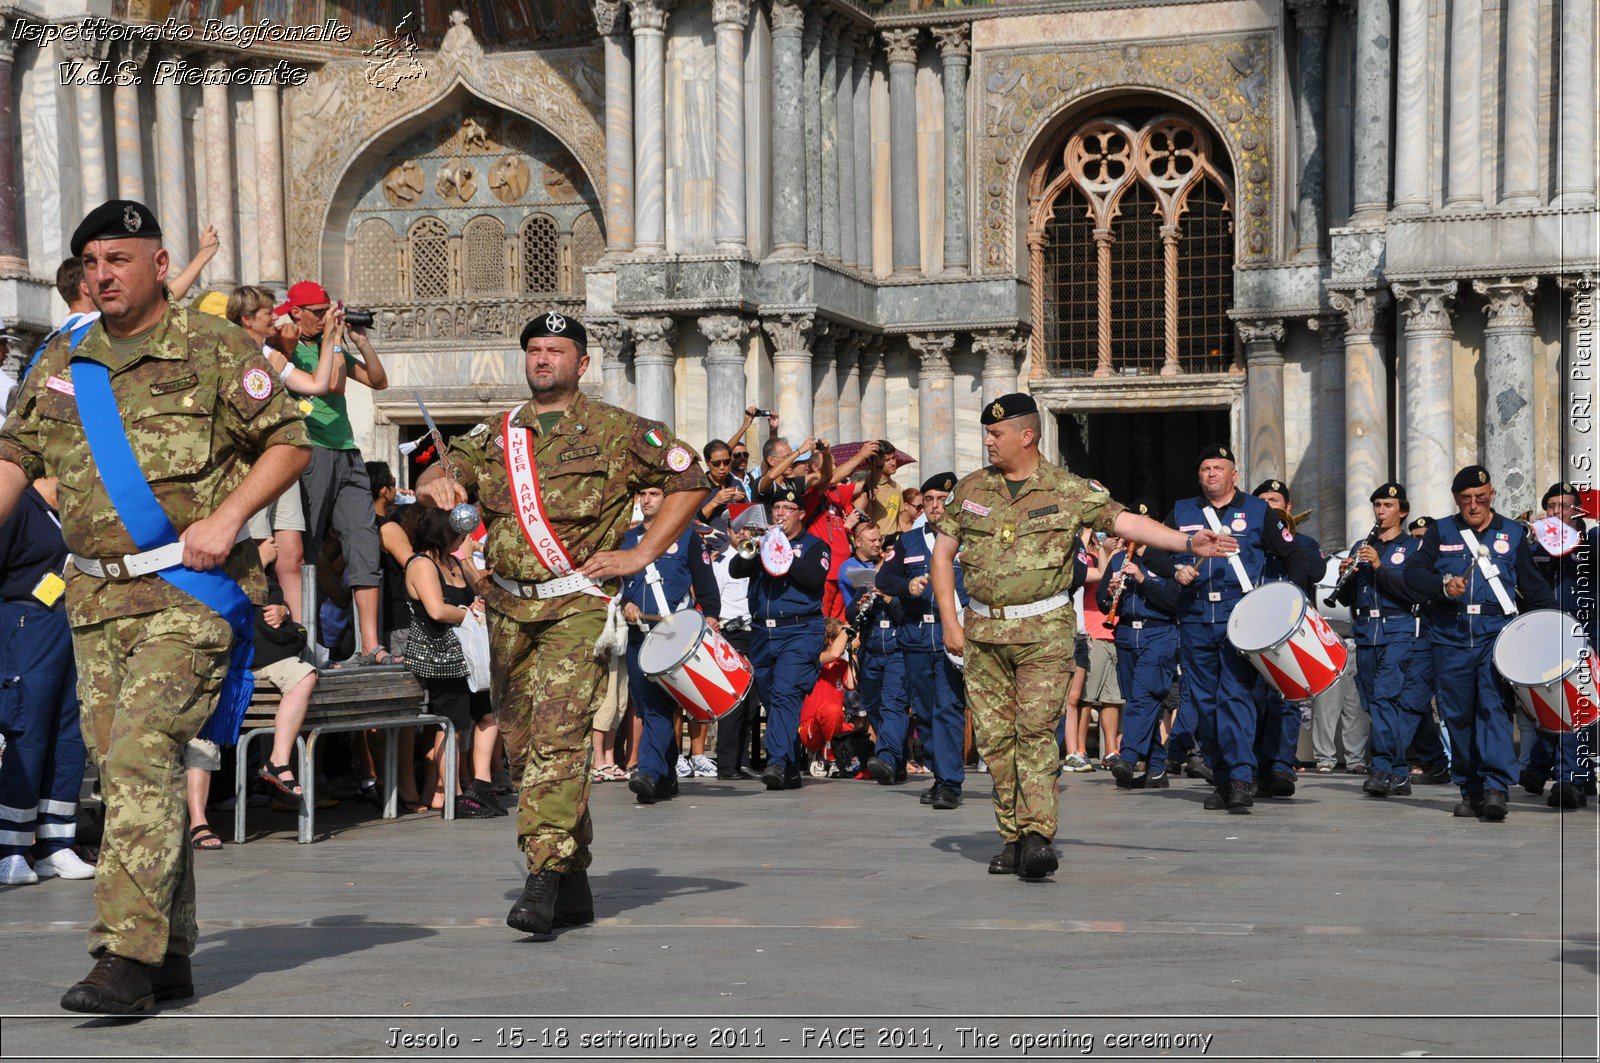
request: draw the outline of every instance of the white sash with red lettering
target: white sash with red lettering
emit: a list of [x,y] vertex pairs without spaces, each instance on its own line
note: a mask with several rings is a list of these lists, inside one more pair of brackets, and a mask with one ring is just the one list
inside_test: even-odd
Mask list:
[[544,566],[562,581],[571,580],[574,586],[567,593],[582,592],[609,599],[594,581],[580,575],[567,550],[550,526],[545,514],[533,452],[533,433],[530,429],[512,425],[513,419],[523,407],[519,406],[505,415],[503,426],[504,458],[510,483],[513,505],[525,538]]

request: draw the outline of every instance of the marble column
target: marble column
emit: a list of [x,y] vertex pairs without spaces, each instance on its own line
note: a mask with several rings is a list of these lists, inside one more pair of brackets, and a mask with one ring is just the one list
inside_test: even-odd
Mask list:
[[616,318],[591,318],[586,323],[591,345],[601,346],[603,399],[608,403],[629,410],[636,409],[637,396],[636,389],[630,376],[629,353],[630,337],[626,323]]
[[634,167],[633,66],[627,23],[627,0],[592,0],[597,29],[602,37],[605,73],[605,111],[606,167],[605,207],[607,254],[631,251],[634,245]]
[[883,30],[882,36],[888,53],[890,80],[890,163],[893,188],[891,218],[893,272],[897,275],[915,274],[921,271],[920,232],[920,212],[917,171],[916,73],[920,28]]
[[761,319],[761,323],[774,347],[773,362],[775,402],[780,421],[780,431],[794,446],[813,434],[813,404],[812,359],[809,344],[815,321],[811,314],[781,314]]
[[705,363],[707,382],[707,421],[709,438],[728,440],[741,424],[745,407],[745,342],[749,329],[748,319],[732,314],[701,317],[696,324],[709,342]]
[[1325,116],[1325,57],[1329,16],[1326,0],[1289,0],[1296,21],[1298,66],[1297,125],[1299,150],[1298,191],[1296,218],[1298,245],[1295,256],[1304,261],[1316,261],[1322,259],[1325,236],[1325,160],[1323,147]]
[[813,432],[817,437],[830,443],[839,442],[839,417],[838,413],[839,389],[836,357],[838,338],[830,322],[818,322],[812,344],[813,413]]
[[781,257],[803,255],[805,250],[807,205],[805,143],[802,97],[803,65],[802,52],[803,8],[798,0],[774,0],[771,8],[773,137],[772,144],[772,228],[775,254]]
[[861,439],[878,439],[887,437],[887,372],[884,356],[886,337],[874,336],[866,339],[861,346],[859,355],[862,389],[861,412]]
[[1352,291],[1329,291],[1330,302],[1344,317],[1344,367],[1343,371],[1344,425],[1343,505],[1345,516],[1343,540],[1346,545],[1364,536],[1370,528],[1368,501],[1371,491],[1390,478],[1388,436],[1389,385],[1383,347],[1385,334],[1381,322],[1389,297],[1383,289],[1360,289]]
[[676,322],[671,316],[642,316],[629,318],[627,322],[634,340],[634,365],[637,411],[640,416],[663,422],[670,431],[675,428],[675,370],[676,356],[673,345],[677,337]]
[[1270,477],[1283,477],[1285,472],[1284,405],[1284,360],[1281,347],[1286,332],[1282,319],[1261,319],[1240,322],[1238,328],[1245,349],[1246,369],[1246,407],[1248,440],[1246,476],[1253,482]]
[[1565,0],[1561,3],[1560,28],[1559,180],[1560,205],[1567,208],[1592,209],[1596,200],[1596,121],[1597,105],[1595,75],[1596,51],[1596,5],[1588,0]]
[[814,253],[822,251],[821,80],[821,36],[826,19],[820,7],[813,7],[802,34],[802,98],[805,152],[805,182],[807,202],[806,225],[806,241],[808,249]]
[[15,103],[12,85],[14,64],[13,21],[11,17],[0,15],[0,121],[4,122],[3,132],[7,135],[0,135],[0,274],[26,272],[27,264],[20,236],[18,212],[18,188],[16,162],[16,139],[9,133],[15,124]]
[[746,228],[744,54],[745,30],[749,15],[749,0],[715,0],[713,6],[716,52],[716,170],[714,235],[717,249],[722,252],[741,255],[747,252]]
[[954,376],[950,358],[956,334],[947,332],[909,334],[908,342],[919,357],[918,413],[919,417],[919,453],[915,456],[929,475],[955,467]]
[[[1346,485],[1345,480],[1346,453],[1345,376],[1345,326],[1342,313],[1311,317],[1307,324],[1321,340],[1321,352],[1314,369],[1315,405],[1309,412],[1316,455],[1313,477],[1316,487],[1314,523],[1320,538],[1331,541],[1345,532]],[[1297,489],[1302,508],[1313,502],[1307,491]],[[1303,484],[1307,479],[1305,462],[1298,480]]]
[[[104,120],[100,85],[76,84],[73,91],[76,109],[79,176],[84,214],[111,197],[105,152]],[[63,46],[69,61],[80,63],[88,71],[106,57],[105,41],[80,38],[64,42]]]
[[[117,197],[147,203],[144,179],[144,163],[142,149],[143,124],[140,113],[140,85],[138,81],[119,76],[113,89],[113,116],[117,169]],[[133,41],[120,45],[121,61],[133,64],[136,71],[142,69],[150,51],[149,42]]]
[[985,406],[1001,396],[1017,391],[1017,359],[1024,347],[1024,342],[1015,328],[975,333],[972,340],[973,352],[982,354],[984,358],[981,380],[981,402]]
[[837,433],[841,443],[862,440],[860,357],[863,337],[859,333],[848,332],[841,334],[836,343],[838,390],[838,422]]
[[257,176],[257,224],[260,284],[269,288],[286,287],[288,282],[285,249],[285,227],[280,88],[275,80],[252,86]]
[[1473,210],[1482,206],[1482,64],[1484,43],[1482,37],[1482,4],[1468,2],[1447,5],[1450,29],[1448,86],[1449,116],[1445,207],[1454,209]]
[[1394,57],[1392,20],[1393,0],[1358,0],[1355,23],[1356,47],[1353,129],[1354,151],[1354,190],[1351,223],[1355,225],[1372,225],[1381,220],[1388,207],[1391,157],[1391,117],[1390,104]]
[[636,198],[635,249],[642,254],[659,255],[665,252],[665,225],[664,30],[672,0],[629,0],[634,41],[635,163]]
[[1453,332],[1451,313],[1458,286],[1456,281],[1425,280],[1391,285],[1404,322],[1406,408],[1404,412],[1404,479],[1414,515],[1445,516],[1455,509],[1449,487],[1456,470],[1454,438],[1453,375]]
[[231,130],[232,124],[227,79],[231,64],[228,59],[216,58],[207,63],[208,83],[202,87],[202,98],[208,217],[205,222],[215,226],[220,238],[220,246],[205,271],[205,282],[208,287],[226,291],[239,282],[236,248],[234,165]]
[[1505,33],[1504,108],[1500,123],[1503,136],[1501,152],[1503,171],[1501,203],[1509,207],[1529,207],[1539,205],[1542,199],[1538,184],[1539,155],[1538,128],[1540,83],[1539,0],[1506,0],[1503,10]]
[[853,117],[855,144],[855,199],[857,223],[854,230],[856,244],[855,261],[863,271],[870,272],[873,264],[873,232],[877,222],[873,205],[873,153],[871,141],[871,108],[870,97],[872,60],[875,38],[871,33],[858,35],[856,44],[853,101]]
[[945,166],[943,275],[965,276],[969,271],[966,192],[967,182],[967,111],[966,94],[970,49],[969,26],[965,23],[932,30],[941,55],[944,97],[944,158]]
[[1562,358],[1562,418],[1564,430],[1561,478],[1582,485],[1593,486],[1600,478],[1600,426],[1596,421],[1595,382],[1597,366],[1595,339],[1596,280],[1593,274],[1560,278],[1560,285],[1570,296]]
[[1537,505],[1540,486],[1536,481],[1537,472],[1532,399],[1535,393],[1533,303],[1538,287],[1538,278],[1529,277],[1473,281],[1473,290],[1486,300],[1483,365],[1485,384],[1485,403],[1482,413],[1484,462],[1496,485],[1496,508],[1514,515]]
[[821,245],[823,256],[836,262],[841,259],[841,221],[839,205],[839,152],[837,116],[838,41],[843,26],[835,21],[828,21],[822,26],[820,46],[820,129]]
[[839,34],[836,58],[835,115],[838,166],[836,179],[838,190],[839,257],[845,265],[857,264],[856,241],[857,209],[855,197],[854,68],[856,44],[856,32],[846,23]]
[[[1430,0],[1400,0],[1396,143],[1408,146],[1395,156],[1395,175],[1394,208],[1397,213],[1426,213],[1430,207],[1429,168],[1431,158],[1429,52]],[[1381,106],[1388,108],[1386,97]]]
[[189,184],[187,162],[187,139],[184,134],[182,87],[172,79],[165,79],[154,84],[156,125],[155,152],[157,191],[156,211],[163,233],[163,242],[172,261],[171,269],[177,271],[186,266],[193,254],[192,232],[189,219]]

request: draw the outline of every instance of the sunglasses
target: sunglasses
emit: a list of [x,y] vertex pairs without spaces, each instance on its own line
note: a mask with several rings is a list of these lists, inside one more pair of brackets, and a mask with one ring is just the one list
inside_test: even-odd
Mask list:
[[731,458],[724,459],[712,459],[707,463],[712,467],[720,467],[729,466],[733,463]]
[[297,308],[301,311],[312,315],[316,317],[323,317],[332,307],[326,305],[319,307],[309,307],[303,306]]

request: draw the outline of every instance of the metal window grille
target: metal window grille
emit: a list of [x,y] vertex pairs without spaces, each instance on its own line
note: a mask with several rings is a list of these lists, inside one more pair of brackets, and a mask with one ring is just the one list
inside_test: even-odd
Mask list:
[[367,219],[358,226],[351,244],[349,285],[352,298],[368,302],[390,301],[397,296],[400,276],[399,258],[394,230],[387,222],[380,219]]
[[412,226],[409,237],[413,299],[441,299],[449,295],[449,243],[448,230],[441,220],[426,216]]
[[524,291],[530,293],[553,293],[559,290],[559,241],[555,221],[547,215],[538,214],[528,218],[522,227],[522,256]]
[[1197,185],[1189,195],[1179,234],[1179,359],[1183,372],[1225,372],[1232,361],[1232,326],[1226,314],[1232,300],[1234,227],[1226,191],[1209,178]]
[[1160,372],[1164,356],[1164,250],[1159,230],[1161,222],[1156,195],[1142,183],[1130,184],[1121,198],[1119,215],[1112,224],[1111,283],[1112,371],[1120,373],[1132,368],[1142,373]]
[[487,216],[479,216],[468,222],[462,230],[462,270],[464,291],[468,294],[483,294],[503,292],[507,289],[504,247],[505,243],[505,227],[498,219]]
[[1044,293],[1047,366],[1055,375],[1083,375],[1093,372],[1097,362],[1097,266],[1090,203],[1076,186],[1067,186],[1057,200],[1047,226],[1044,253]]
[[593,211],[589,211],[579,216],[574,222],[572,232],[572,289],[576,295],[585,295],[585,278],[582,271],[584,267],[594,265],[605,251],[605,240]]

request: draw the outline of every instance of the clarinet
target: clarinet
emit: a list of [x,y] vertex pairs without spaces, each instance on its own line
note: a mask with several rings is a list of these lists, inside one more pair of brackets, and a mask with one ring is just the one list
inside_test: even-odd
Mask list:
[[[1364,562],[1357,561],[1338,579],[1330,594],[1324,598],[1324,606],[1330,608],[1334,607],[1338,604],[1336,599],[1344,590],[1348,583],[1364,565]],[[1381,525],[1375,523],[1362,545],[1367,546],[1375,545],[1379,541],[1381,534]]]
[[1116,590],[1112,596],[1109,609],[1105,615],[1105,625],[1114,628],[1118,621],[1118,612],[1121,600],[1130,579],[1126,572],[1126,566],[1133,561],[1133,555],[1130,547],[1125,557],[1123,569],[1119,569],[1121,579]]

